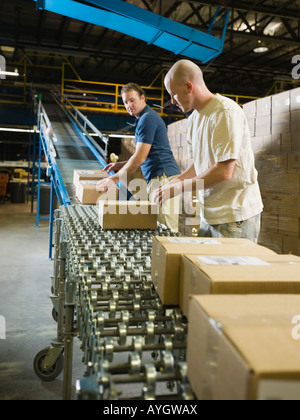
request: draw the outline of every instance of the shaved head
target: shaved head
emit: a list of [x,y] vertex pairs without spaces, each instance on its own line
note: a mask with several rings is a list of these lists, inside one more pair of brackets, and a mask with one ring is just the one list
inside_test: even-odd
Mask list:
[[185,114],[193,109],[200,110],[212,99],[213,95],[206,86],[203,78],[203,74],[198,65],[189,60],[180,60],[170,69],[165,78],[165,87],[171,97],[171,104],[178,106]]
[[173,66],[167,74],[165,80],[166,84],[173,80],[177,84],[183,84],[189,82],[195,83],[200,85],[204,85],[203,74],[200,68],[196,64],[189,60],[181,60],[176,63]]

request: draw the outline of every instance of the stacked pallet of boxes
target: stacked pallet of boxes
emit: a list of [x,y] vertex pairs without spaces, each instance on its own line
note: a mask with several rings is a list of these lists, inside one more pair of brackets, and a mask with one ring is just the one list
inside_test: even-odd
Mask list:
[[196,398],[202,400],[243,400],[276,399],[300,399],[300,356],[299,349],[300,329],[300,258],[293,255],[280,255],[269,249],[245,239],[225,238],[171,238],[155,237],[153,241],[152,260],[152,280],[163,305],[179,305],[189,323],[187,345],[187,356],[188,376]]
[[[187,117],[178,121],[168,125],[168,136],[170,141],[170,145],[176,161],[182,173],[190,166],[193,161],[189,156],[187,141]],[[180,233],[186,236],[197,236],[200,224],[199,213],[199,201],[196,193],[188,192],[184,192],[182,199],[182,210],[179,216],[179,229]]]
[[300,121],[300,88],[247,103],[244,107],[251,131],[253,148],[256,159],[256,165],[259,175],[259,181],[264,204],[264,211],[262,215],[262,228],[260,238],[260,243],[273,249],[279,253],[292,253],[300,256]]

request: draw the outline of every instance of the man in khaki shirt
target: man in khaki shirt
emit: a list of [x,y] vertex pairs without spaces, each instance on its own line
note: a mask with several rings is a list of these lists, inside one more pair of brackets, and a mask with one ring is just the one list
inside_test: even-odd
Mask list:
[[200,179],[204,184],[201,193],[204,205],[199,236],[220,237],[243,237],[257,242],[260,228],[260,217],[263,207],[255,166],[254,155],[251,146],[251,138],[246,117],[242,109],[233,101],[218,94],[212,94],[205,85],[201,69],[195,64],[188,60],[181,60],[174,65],[168,73],[165,79],[165,85],[172,99],[172,103],[180,107],[184,113],[194,110],[188,120],[188,145],[193,162],[187,170],[171,182],[159,189],[155,196],[155,200],[161,204],[170,197],[175,196],[180,193],[184,186],[194,190],[198,189]]

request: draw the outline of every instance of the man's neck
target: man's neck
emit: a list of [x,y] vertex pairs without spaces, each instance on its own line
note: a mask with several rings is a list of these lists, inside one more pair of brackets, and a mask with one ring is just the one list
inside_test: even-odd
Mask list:
[[208,91],[208,92],[200,97],[199,97],[198,101],[196,98],[195,105],[194,109],[195,109],[199,112],[205,108],[215,96],[215,95]]
[[135,115],[136,119],[138,119],[144,111],[147,106],[147,104],[145,104],[145,106],[140,112],[140,113]]

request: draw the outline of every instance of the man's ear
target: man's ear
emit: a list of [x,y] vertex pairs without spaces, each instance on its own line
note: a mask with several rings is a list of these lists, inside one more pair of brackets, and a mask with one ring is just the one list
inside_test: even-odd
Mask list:
[[186,86],[188,93],[192,93],[193,91],[193,83],[188,81],[186,82]]

